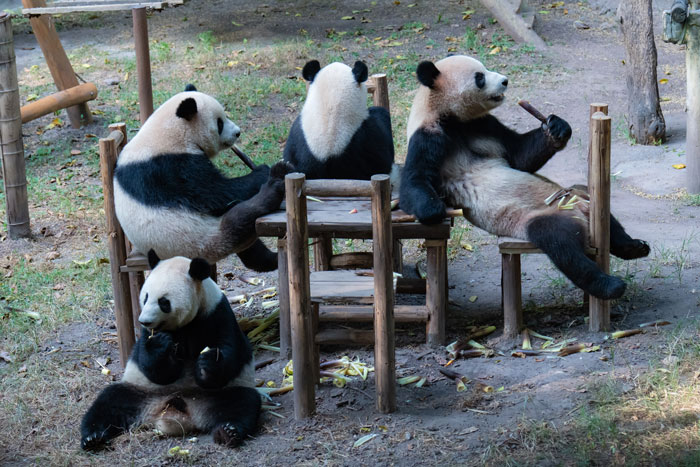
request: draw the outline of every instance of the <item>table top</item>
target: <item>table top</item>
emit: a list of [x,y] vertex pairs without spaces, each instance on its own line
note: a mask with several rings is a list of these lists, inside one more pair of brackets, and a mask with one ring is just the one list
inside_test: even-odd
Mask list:
[[[363,239],[372,238],[371,201],[366,198],[323,198],[321,202],[307,199],[307,213],[309,237],[325,236],[341,238],[354,238]],[[450,219],[445,219],[442,223],[429,226],[423,225],[416,221],[406,222],[392,222],[392,233],[394,239],[448,239],[450,235]],[[256,232],[260,237],[273,236],[281,238],[286,234],[286,224],[287,220],[286,211],[282,209],[256,219]],[[405,212],[397,210],[392,212],[392,220],[407,216]]]

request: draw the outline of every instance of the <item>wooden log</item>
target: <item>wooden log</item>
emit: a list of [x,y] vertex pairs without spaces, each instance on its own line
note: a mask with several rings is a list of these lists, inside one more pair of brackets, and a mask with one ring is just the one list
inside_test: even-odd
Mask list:
[[[686,158],[686,180],[688,193],[700,194],[700,27],[696,26],[687,28],[686,37],[686,61],[687,95],[686,105],[687,111]],[[696,12],[700,10],[700,1],[692,0],[691,5]]]
[[[324,305],[321,305],[319,312],[319,321],[324,322],[373,322],[374,316],[373,306]],[[428,319],[428,314],[427,307],[422,305],[394,305],[394,323],[425,323]]]
[[[318,332],[315,337],[315,343],[319,345],[332,345],[343,344],[366,345],[370,345],[374,343],[375,335],[373,331],[346,329],[326,329]],[[296,375],[296,366],[295,368],[295,392],[296,390],[297,382]],[[296,404],[295,406],[295,413],[296,411]]]
[[80,104],[96,98],[98,94],[97,88],[94,83],[82,83],[75,87],[49,95],[21,107],[21,115],[22,123],[28,122],[53,112]]
[[349,252],[331,256],[330,261],[330,270],[347,269],[371,269],[373,264],[373,252]]
[[390,106],[388,88],[388,82],[386,74],[373,74],[370,78],[373,85],[372,90],[373,105],[384,108],[388,111],[390,111]]
[[139,99],[140,119],[142,126],[153,111],[153,105],[152,86],[148,34],[148,29],[146,11],[146,7],[141,7],[132,9],[133,29],[137,70],[137,75]]
[[[416,216],[411,214],[405,214],[401,215],[392,215],[392,222],[396,223],[413,222],[417,221]],[[446,218],[463,217],[463,209],[446,209]]]
[[292,350],[289,293],[289,280],[286,239],[281,238],[277,240],[278,260],[278,291],[280,311],[279,325],[280,331],[280,354],[283,359],[290,359]]
[[372,214],[374,265],[374,319],[375,343],[374,347],[376,383],[376,408],[382,413],[390,413],[396,410],[395,363],[395,339],[393,310],[394,302],[392,246],[391,215],[391,185],[389,175],[382,174],[371,176],[372,194]]
[[428,346],[440,346],[445,345],[445,329],[447,298],[447,263],[446,258],[447,244],[447,240],[426,240],[427,257],[426,260],[426,303],[430,316],[426,330]]
[[11,20],[8,12],[1,12],[0,17],[0,150],[2,154],[2,169],[4,186],[9,237],[13,239],[30,237],[31,231],[28,203],[26,171],[20,112],[20,104]]
[[521,269],[520,254],[502,254],[502,284],[501,284],[504,315],[504,337],[511,339],[515,339],[519,334],[523,327],[522,308]]
[[290,315],[292,343],[292,356],[294,363],[294,405],[295,419],[299,420],[311,416],[315,411],[315,386],[313,365],[314,345],[314,337],[312,333],[309,273],[307,212],[304,174],[294,173],[285,177],[286,208],[287,212],[287,236]]
[[307,180],[305,186],[305,191],[307,195],[319,197],[329,196],[348,197],[370,197],[372,192],[370,182],[363,180],[338,180],[318,179],[316,180]]
[[657,52],[654,40],[652,9],[652,0],[628,0],[621,2],[618,10],[620,26],[622,33],[627,56],[625,64],[627,88],[627,103],[628,125],[631,135],[637,143],[649,145],[665,139],[665,121],[661,110],[657,80]]
[[[590,242],[597,250],[596,261],[598,265],[605,273],[609,273],[610,257],[610,162],[611,140],[611,121],[610,117],[599,112],[592,115],[593,125],[593,131],[591,135],[591,155],[589,172],[594,176],[588,181],[591,204],[589,225],[590,227]],[[601,299],[591,296],[589,308],[589,329],[594,332],[610,330],[610,301]]]
[[319,318],[319,303],[311,303],[310,315],[311,325],[311,333],[312,337],[311,341],[313,345],[312,348],[312,357],[313,380],[316,385],[320,386],[320,345],[314,340],[318,332]]
[[481,2],[493,15],[506,32],[518,42],[523,42],[528,43],[537,49],[543,51],[547,49],[545,42],[541,39],[525,21],[523,18],[518,15],[511,5],[501,0],[481,0]]
[[326,271],[331,269],[332,251],[332,239],[328,236],[322,236],[316,238],[313,242],[314,264],[314,271]]
[[[42,50],[46,62],[55,83],[59,91],[66,90],[78,86],[78,80],[57,34],[52,17],[48,15],[30,16],[30,23],[36,38]],[[92,122],[92,116],[86,102],[65,109],[73,128],[80,128],[81,124],[87,125]],[[22,0],[23,8],[39,8],[46,7],[45,0]]]
[[128,274],[120,271],[120,265],[124,264],[126,260],[125,238],[124,233],[116,217],[114,205],[114,191],[113,176],[118,154],[118,142],[124,142],[126,133],[125,124],[110,125],[111,132],[109,137],[99,139],[100,161],[100,170],[103,186],[104,202],[111,275],[115,306],[115,313],[121,365],[125,367],[135,341],[134,334],[134,323],[132,319],[131,296]]
[[103,12],[129,10],[135,9],[135,7],[140,7],[159,10],[163,8],[165,2],[127,2],[123,3],[116,3],[101,5],[83,5],[40,7],[25,7],[22,11],[23,15],[33,18],[39,15],[50,15],[72,13]]

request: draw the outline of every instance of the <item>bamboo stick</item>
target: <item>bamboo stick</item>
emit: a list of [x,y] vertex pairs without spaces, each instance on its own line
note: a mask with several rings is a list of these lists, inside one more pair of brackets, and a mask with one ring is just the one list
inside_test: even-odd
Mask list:
[[0,147],[2,154],[2,168],[6,202],[8,233],[11,239],[25,238],[31,235],[27,188],[26,171],[20,111],[20,104],[11,20],[9,13],[3,12],[0,16]]

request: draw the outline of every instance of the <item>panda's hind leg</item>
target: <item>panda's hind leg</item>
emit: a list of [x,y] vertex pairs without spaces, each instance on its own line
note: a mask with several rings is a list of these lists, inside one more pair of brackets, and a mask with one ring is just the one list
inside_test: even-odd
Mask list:
[[256,389],[245,387],[230,387],[208,394],[196,416],[199,427],[203,431],[211,431],[215,442],[230,447],[237,447],[256,431],[261,407],[260,396]]
[[648,256],[650,252],[650,248],[646,241],[631,238],[627,233],[619,221],[612,215],[610,217],[610,251],[613,255],[626,260],[636,259]]
[[81,425],[81,449],[86,450],[100,450],[111,440],[128,430],[141,419],[148,398],[143,392],[128,384],[116,383],[105,388],[100,394],[83,417]]
[[575,285],[594,296],[603,299],[613,299],[621,297],[625,291],[626,285],[622,279],[605,273],[590,259],[585,255],[584,242],[586,235],[584,225],[571,217],[555,214],[548,214],[532,218],[527,225],[527,231],[528,239],[549,256],[552,261]]
[[245,267],[260,272],[268,272],[277,269],[278,265],[278,254],[268,249],[266,245],[259,239],[257,239],[249,248],[237,253]]

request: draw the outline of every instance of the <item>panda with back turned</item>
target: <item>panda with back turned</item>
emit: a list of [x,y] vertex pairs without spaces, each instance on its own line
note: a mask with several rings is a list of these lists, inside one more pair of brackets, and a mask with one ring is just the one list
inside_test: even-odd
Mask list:
[[126,235],[138,251],[145,253],[152,249],[162,258],[182,256],[216,262],[233,253],[237,253],[245,266],[258,271],[269,271],[277,268],[277,255],[269,250],[255,235],[255,219],[279,208],[284,192],[284,176],[292,169],[283,161],[270,168],[263,165],[243,177],[226,178],[210,160],[222,150],[233,146],[240,134],[240,128],[227,118],[223,106],[213,97],[197,91],[194,86],[188,85],[185,91],[170,98],[153,113],[119,155],[114,175],[114,197],[116,214]]
[[152,249],[148,254],[149,264],[153,270],[146,280],[140,294],[142,309],[139,320],[143,327],[141,337],[135,345],[120,382],[109,385],[101,392],[82,419],[81,430],[81,447],[86,450],[100,450],[112,439],[136,426],[152,424],[167,436],[183,436],[191,432],[212,433],[215,442],[232,447],[237,446],[256,430],[261,405],[260,396],[255,388],[253,355],[250,343],[239,327],[226,296],[209,276],[210,264],[203,259],[172,258],[161,261]]
[[389,174],[392,169],[394,151],[389,110],[377,106],[367,107],[367,90],[368,68],[363,62],[357,61],[352,68],[338,61],[321,68],[318,61],[311,60],[303,67],[302,76],[309,84],[307,96],[301,112],[292,125],[284,151],[283,159],[289,162],[309,179],[358,179],[369,180],[373,174]]
[[[589,218],[586,188],[580,186],[566,189],[536,173],[556,152],[564,148],[571,135],[571,129],[567,122],[555,115],[550,115],[542,126],[524,134],[520,134],[508,128],[488,112],[502,103],[508,82],[505,76],[489,71],[477,60],[464,56],[452,56],[434,63],[425,60],[417,66],[417,76],[421,85],[413,102],[407,127],[408,151],[400,187],[400,206],[404,211],[414,214],[421,222],[429,224],[439,222],[446,216],[446,205],[463,208],[465,217],[473,224],[493,234],[530,241],[547,254],[555,265],[578,287],[598,298],[613,299],[623,296],[626,286],[622,279],[605,273],[585,255]],[[631,238],[617,220],[610,216],[610,253],[623,259],[633,259],[647,256],[650,248],[644,241]]]

